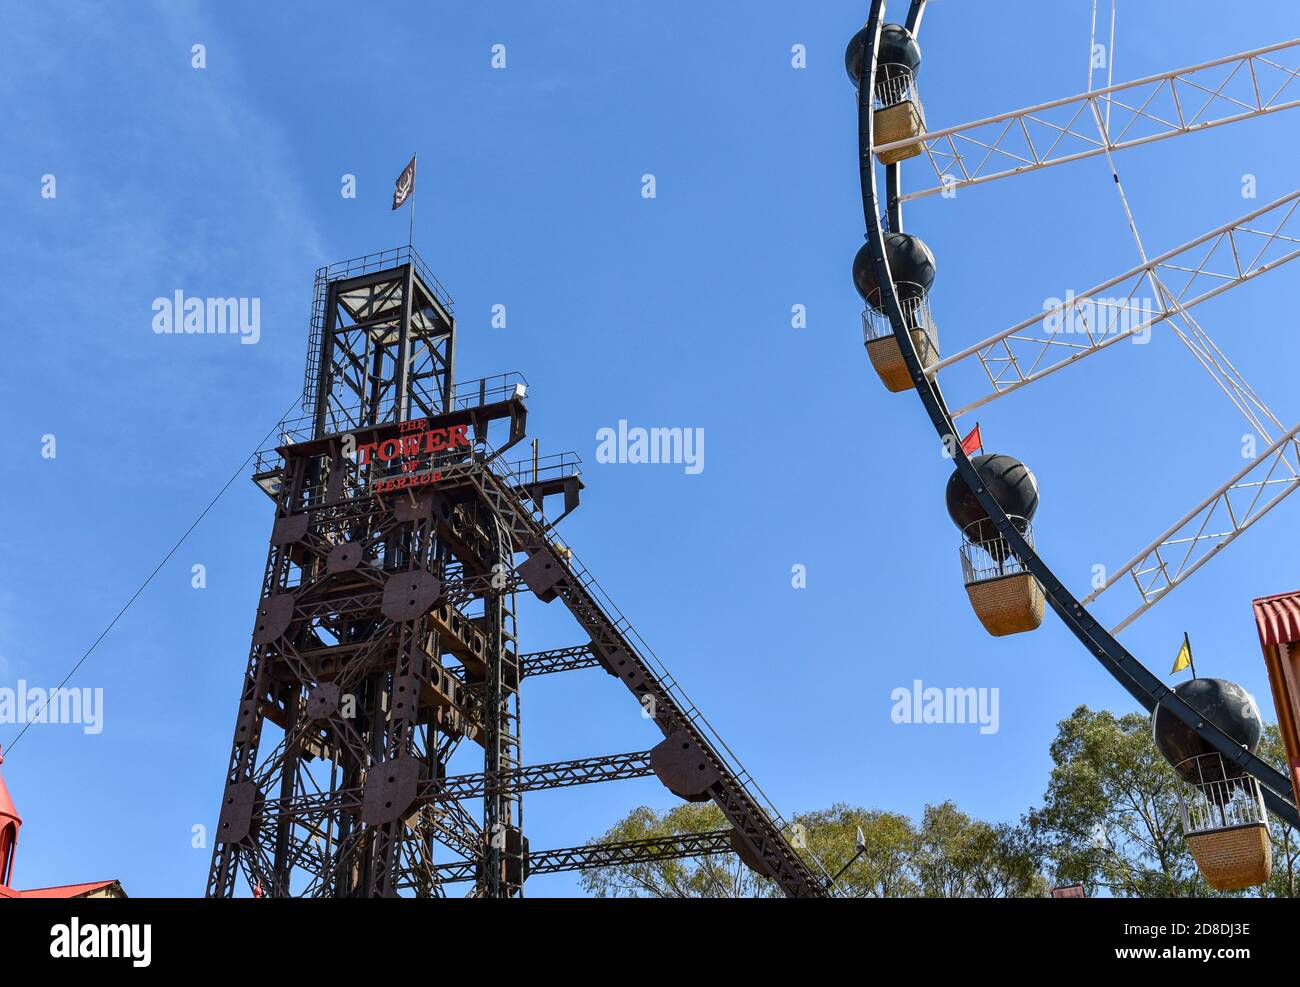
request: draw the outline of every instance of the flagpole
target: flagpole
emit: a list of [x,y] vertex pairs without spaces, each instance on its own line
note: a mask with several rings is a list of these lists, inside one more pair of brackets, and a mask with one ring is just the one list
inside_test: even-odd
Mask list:
[[415,207],[414,201],[416,173],[418,169],[418,155],[413,153],[412,182],[410,208],[408,220],[408,248],[413,248],[413,227]]
[[1185,644],[1187,648],[1189,664],[1193,674],[1193,681],[1198,677],[1196,672],[1192,650],[1190,646],[1190,640],[1187,632],[1185,630]]

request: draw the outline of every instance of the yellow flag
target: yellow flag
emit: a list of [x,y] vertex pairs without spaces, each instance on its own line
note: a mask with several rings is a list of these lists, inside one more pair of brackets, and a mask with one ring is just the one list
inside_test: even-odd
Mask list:
[[1179,672],[1188,668],[1191,666],[1191,652],[1189,640],[1186,635],[1184,641],[1177,655],[1170,674]]

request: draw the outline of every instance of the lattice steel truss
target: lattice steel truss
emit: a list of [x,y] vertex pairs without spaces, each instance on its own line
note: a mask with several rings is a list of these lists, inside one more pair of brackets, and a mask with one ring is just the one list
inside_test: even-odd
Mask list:
[[1300,486],[1300,425],[1280,437],[1226,482],[1105,580],[1103,585],[1081,601],[1086,607],[1120,581],[1130,581],[1140,600],[1136,608],[1111,630],[1118,634],[1227,546]]
[[[553,542],[554,523],[577,507],[582,486],[576,458],[565,455],[510,466],[501,455],[526,435],[525,382],[514,374],[454,387],[454,323],[450,299],[408,247],[322,269],[318,276],[304,404],[308,419],[283,423],[283,443],[259,457],[255,481],[276,503],[263,587],[239,703],[207,894],[231,897],[241,884],[262,896],[441,896],[451,882],[472,881],[471,896],[510,897],[521,893],[528,874],[731,850],[791,895],[821,897],[834,889],[813,858],[787,840],[785,822],[570,549]],[[716,801],[733,828],[717,833],[531,853],[523,826],[523,793],[652,774],[683,799]],[[522,765],[520,684],[525,677],[596,666],[621,680],[666,738],[652,750],[531,766]],[[564,603],[590,640],[580,646],[522,654],[515,608],[523,592]],[[447,776],[448,759],[466,743],[483,749],[483,772]],[[563,498],[563,513],[550,518],[543,509],[551,496]],[[480,815],[465,805],[481,799]]]
[[1050,305],[998,333],[946,357],[927,370],[929,377],[972,357],[977,358],[993,391],[964,403],[952,413],[957,418],[1124,340],[1132,339],[1167,321],[1189,323],[1190,309],[1280,267],[1300,256],[1300,189],[1210,231],[1084,291]]
[[933,171],[935,183],[900,196],[903,202],[1095,156],[1276,112],[1300,105],[1300,65],[1297,61],[1300,39],[1293,40],[934,131],[913,138],[879,144],[875,151],[882,153],[920,142]]

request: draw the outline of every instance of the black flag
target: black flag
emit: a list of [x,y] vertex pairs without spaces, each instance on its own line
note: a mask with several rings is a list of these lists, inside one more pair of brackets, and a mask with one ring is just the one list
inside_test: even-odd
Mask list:
[[414,190],[416,159],[414,155],[397,179],[393,196],[392,209],[397,209],[405,203]]

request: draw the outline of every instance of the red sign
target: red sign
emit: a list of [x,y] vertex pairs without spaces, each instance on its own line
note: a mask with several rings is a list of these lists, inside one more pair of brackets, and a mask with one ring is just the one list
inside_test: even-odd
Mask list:
[[360,465],[385,465],[400,461],[404,475],[375,480],[370,488],[373,493],[380,494],[430,485],[441,480],[441,472],[425,470],[421,472],[422,461],[433,454],[471,448],[467,433],[469,425],[458,425],[429,429],[427,419],[414,419],[399,424],[399,436],[360,445],[356,450]]

